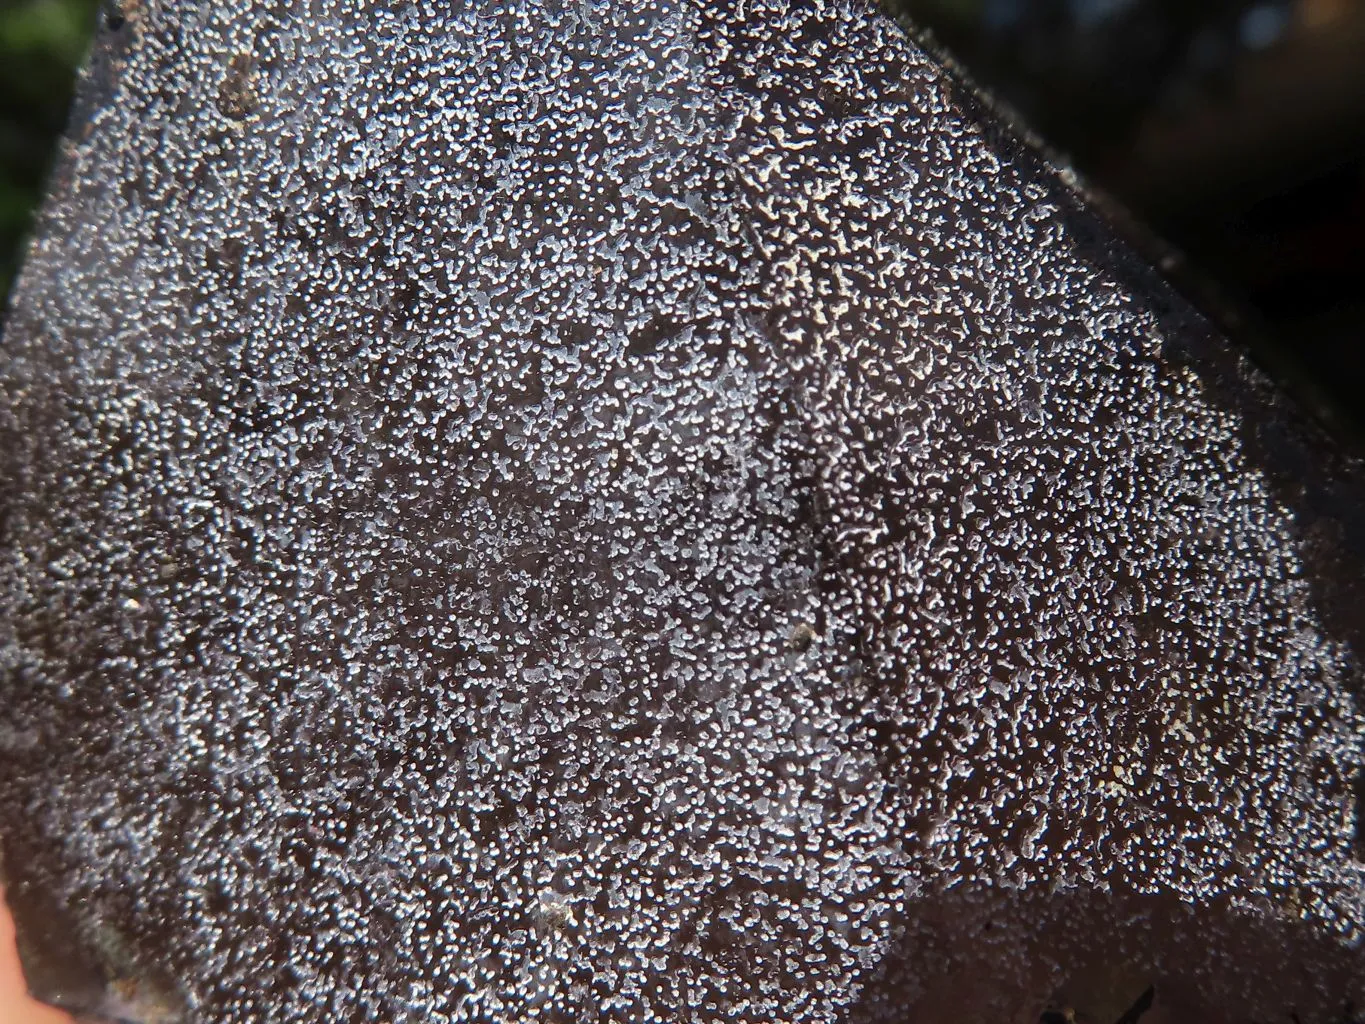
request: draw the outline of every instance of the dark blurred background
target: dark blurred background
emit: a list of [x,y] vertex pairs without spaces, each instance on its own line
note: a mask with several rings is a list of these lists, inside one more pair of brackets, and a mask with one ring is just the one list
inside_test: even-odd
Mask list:
[[1204,306],[1217,308],[1226,326],[1320,415],[1362,440],[1365,423],[1365,0],[894,0],[894,4],[933,33],[981,85],[1004,101],[1056,151],[1186,257],[1174,280]]
[[64,126],[75,75],[86,49],[99,0],[0,0],[0,295],[7,296],[36,203],[40,198],[55,139]]
[[[1235,331],[1318,412],[1365,437],[1365,213],[1365,0],[887,0],[933,34],[969,71],[1087,177],[1188,257],[1176,278],[1202,302],[1237,312]],[[7,294],[88,36],[99,0],[0,0],[0,288]]]

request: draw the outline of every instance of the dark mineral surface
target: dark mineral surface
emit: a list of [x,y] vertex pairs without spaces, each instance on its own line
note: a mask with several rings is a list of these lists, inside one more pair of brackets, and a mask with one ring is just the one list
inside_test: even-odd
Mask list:
[[0,841],[25,970],[39,996],[95,1019],[143,1022],[1011,1022],[1344,1024],[1365,1000],[1365,731],[1365,477],[1090,211],[1072,182],[991,120],[973,93],[862,2],[126,2],[109,9],[0,349]]

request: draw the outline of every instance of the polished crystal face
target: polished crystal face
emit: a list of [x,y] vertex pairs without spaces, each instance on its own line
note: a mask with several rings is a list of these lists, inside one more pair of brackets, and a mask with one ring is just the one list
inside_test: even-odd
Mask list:
[[0,839],[30,980],[48,1000],[111,1019],[245,1022],[1037,1020],[1050,1003],[1106,1024],[1153,998],[1170,1020],[1333,1019],[1349,999],[1365,1005],[1365,883],[1353,796],[1361,762],[1362,478],[1087,208],[1075,185],[994,121],[972,92],[864,3],[238,3],[130,5],[100,44],[0,351]]

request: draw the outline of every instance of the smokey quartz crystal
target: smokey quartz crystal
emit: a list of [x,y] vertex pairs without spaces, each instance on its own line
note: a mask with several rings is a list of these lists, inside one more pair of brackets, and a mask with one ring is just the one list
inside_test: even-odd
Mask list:
[[1360,818],[1365,556],[1363,473],[1116,235],[1068,177],[1000,124],[970,88],[862,0],[623,3],[127,0],[105,20],[5,329],[0,371],[0,842],[27,975],[40,997],[96,1020],[151,1022],[1029,1022],[1042,1020],[1342,1024],[1365,1002],[1365,845]]

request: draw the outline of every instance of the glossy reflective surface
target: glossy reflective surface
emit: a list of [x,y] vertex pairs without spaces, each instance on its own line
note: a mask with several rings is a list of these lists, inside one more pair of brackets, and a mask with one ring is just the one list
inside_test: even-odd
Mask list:
[[57,1003],[113,1019],[210,1021],[1034,1021],[1053,1002],[1111,1024],[1152,986],[1167,1021],[1338,1020],[1348,999],[1365,1006],[1357,784],[1361,759],[1362,470],[1313,428],[1090,212],[1071,183],[990,121],[972,95],[869,6],[773,2],[736,5],[319,4],[305,13],[257,3],[140,6],[111,26],[5,337],[0,442],[4,518],[0,834],[33,985]]

